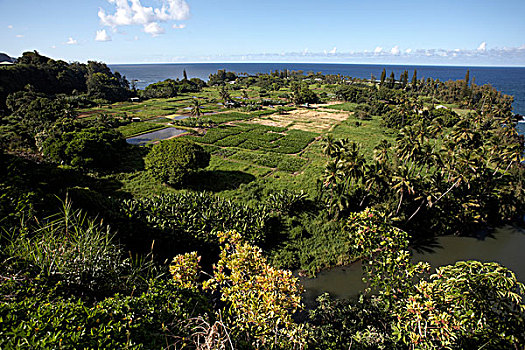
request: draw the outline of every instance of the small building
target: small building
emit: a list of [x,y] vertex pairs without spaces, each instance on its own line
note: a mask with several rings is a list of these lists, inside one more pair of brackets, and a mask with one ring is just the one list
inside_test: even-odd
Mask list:
[[141,118],[139,117],[132,117],[131,120],[133,122],[141,122]]
[[138,97],[133,97],[129,99],[131,100],[129,101],[134,102],[140,102],[140,98]]
[[436,109],[449,109],[445,106],[443,105],[439,105],[434,108]]

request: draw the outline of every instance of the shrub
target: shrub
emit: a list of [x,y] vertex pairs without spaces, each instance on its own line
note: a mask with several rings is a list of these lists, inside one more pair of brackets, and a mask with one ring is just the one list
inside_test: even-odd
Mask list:
[[276,269],[269,264],[261,249],[246,242],[239,233],[233,231],[217,233],[221,246],[220,260],[214,265],[214,275],[200,285],[194,277],[195,272],[199,270],[198,262],[199,258],[196,253],[175,256],[170,270],[177,284],[195,289],[201,287],[205,290],[210,290],[218,294],[224,303],[224,320],[231,332],[233,340],[232,348],[243,349],[297,349],[303,347],[307,336],[304,325],[300,325],[294,322],[293,314],[302,309],[301,296],[303,289],[297,278],[293,276],[291,271]]
[[126,145],[125,141],[121,133],[107,126],[101,125],[83,128],[79,125],[71,124],[67,121],[63,123],[56,123],[48,137],[46,137],[42,145],[42,153],[56,162],[60,162],[83,168],[107,168],[113,166],[117,162],[122,151]]
[[163,182],[172,185],[179,185],[183,180],[185,176],[198,169],[207,167],[210,160],[210,154],[205,151],[201,146],[184,139],[174,139],[161,142],[153,146],[151,150],[145,158],[145,168],[151,172],[154,176]]
[[0,303],[0,317],[2,321],[0,328],[0,348],[11,349],[157,349],[165,348],[167,344],[173,344],[177,338],[187,337],[190,335],[185,324],[190,317],[207,312],[207,304],[203,298],[194,292],[177,288],[173,282],[159,281],[151,281],[148,289],[143,293],[132,296],[115,295],[94,305],[78,299],[53,299],[31,297],[20,300]]

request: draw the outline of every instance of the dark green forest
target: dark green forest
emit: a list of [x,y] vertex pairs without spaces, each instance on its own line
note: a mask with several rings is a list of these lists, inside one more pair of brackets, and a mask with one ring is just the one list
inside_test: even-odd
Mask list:
[[[522,349],[525,345],[525,287],[510,270],[500,264],[465,261],[437,268],[411,259],[412,251],[443,235],[472,235],[506,224],[522,227],[525,202],[524,138],[516,133],[517,116],[512,113],[512,98],[487,85],[477,85],[467,72],[464,80],[442,82],[406,71],[398,78],[384,70],[379,81],[310,72],[279,71],[250,75],[220,70],[206,81],[186,76],[154,83],[142,90],[102,62],[66,63],[26,51],[14,64],[0,68],[0,349]],[[350,299],[336,299],[325,293],[306,307],[300,280],[329,268],[359,262],[363,267],[364,290]],[[172,127],[185,131],[181,136],[140,146],[126,142],[126,138]]]

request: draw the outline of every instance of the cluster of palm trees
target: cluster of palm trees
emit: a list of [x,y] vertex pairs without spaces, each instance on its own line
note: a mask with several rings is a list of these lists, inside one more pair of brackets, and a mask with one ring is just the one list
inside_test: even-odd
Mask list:
[[201,108],[202,108],[201,104],[199,99],[195,98],[192,101],[191,111],[190,112],[193,117],[200,117],[202,114]]
[[444,128],[437,122],[422,120],[401,129],[394,146],[383,140],[374,150],[372,159],[366,159],[358,144],[347,139],[335,140],[330,136],[325,139],[324,152],[329,158],[322,179],[323,197],[330,215],[337,217],[354,210],[360,210],[368,206],[373,206],[385,211],[405,229],[419,232],[428,231],[455,233],[477,228],[481,225],[491,225],[512,219],[524,211],[525,193],[522,183],[525,173],[519,162],[523,149],[509,115],[504,118],[477,114],[465,116],[452,128]]

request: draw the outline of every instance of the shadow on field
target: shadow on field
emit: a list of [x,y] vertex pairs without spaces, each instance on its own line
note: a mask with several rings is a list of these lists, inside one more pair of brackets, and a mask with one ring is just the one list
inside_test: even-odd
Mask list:
[[133,145],[129,145],[126,149],[120,156],[120,162],[119,167],[120,171],[125,172],[131,172],[140,171],[144,170],[144,157],[146,156],[150,149],[149,147],[144,147]]
[[254,175],[239,171],[232,171],[214,170],[212,171],[201,171],[190,176],[187,179],[184,187],[195,190],[203,190],[215,192],[237,189],[242,184],[252,182],[257,178]]

